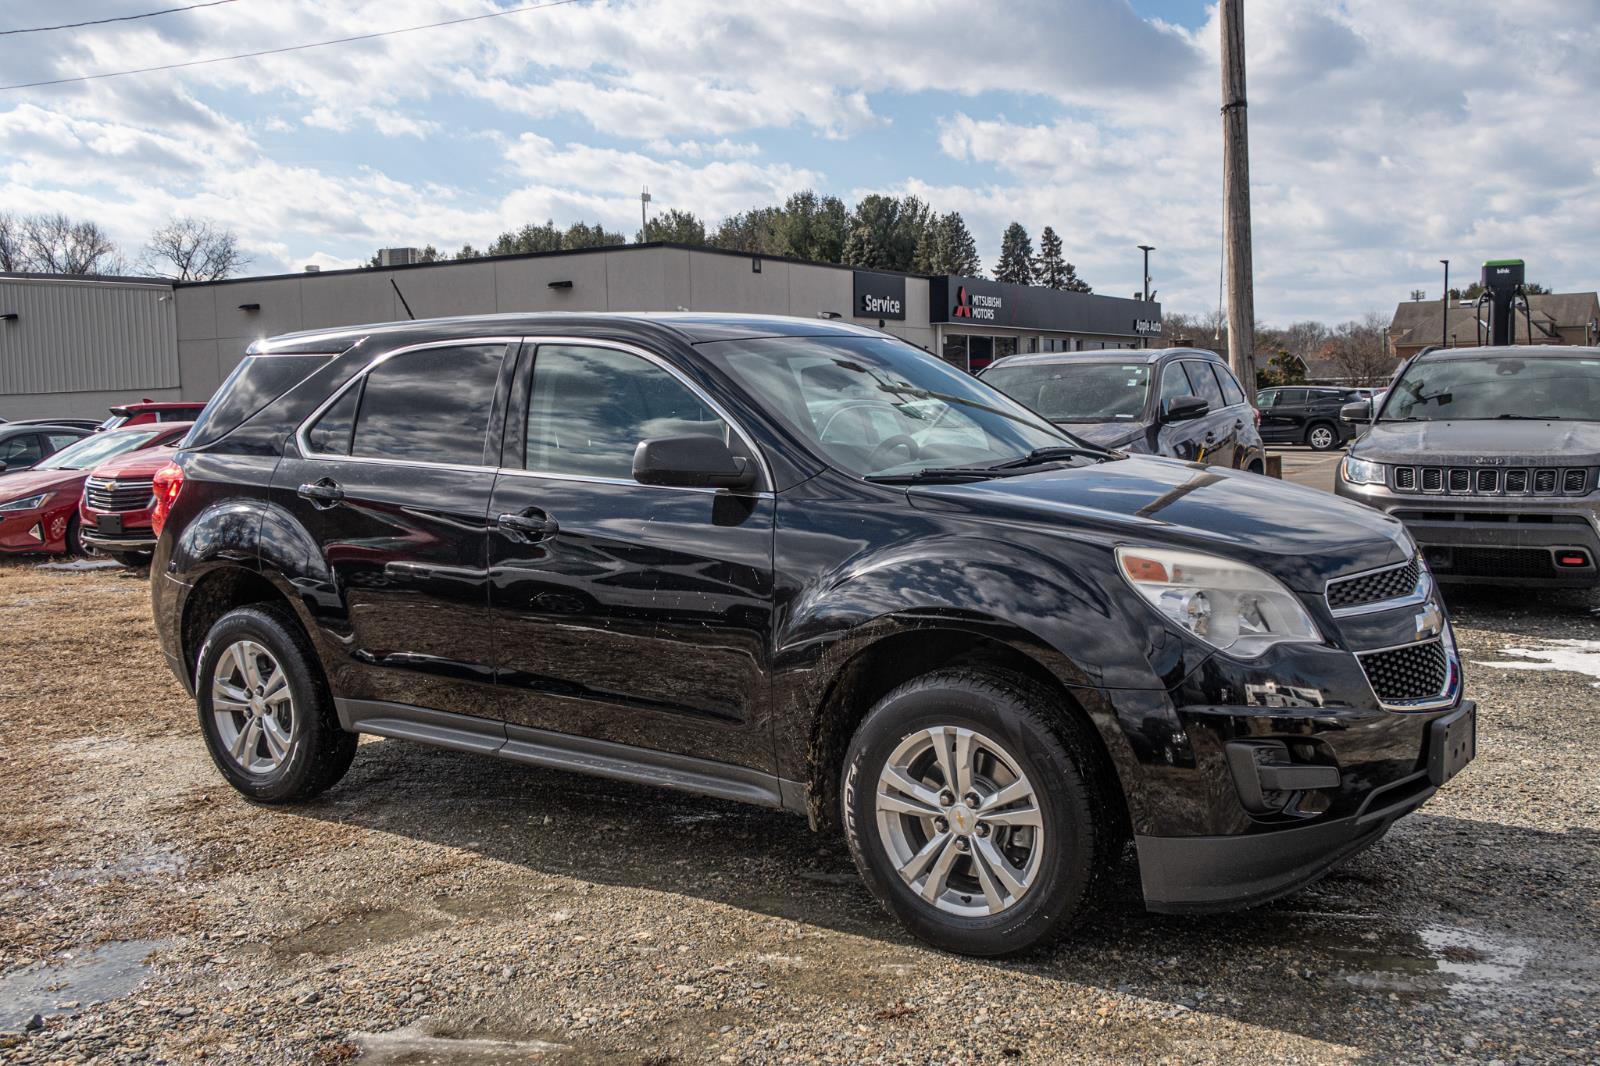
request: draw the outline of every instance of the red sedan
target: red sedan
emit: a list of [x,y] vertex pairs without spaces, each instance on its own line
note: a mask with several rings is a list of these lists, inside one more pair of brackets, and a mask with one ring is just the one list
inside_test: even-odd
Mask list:
[[80,537],[78,510],[86,479],[94,468],[119,455],[176,441],[186,434],[192,423],[151,423],[94,434],[56,453],[28,470],[6,476],[0,483],[0,553],[84,553],[85,547]]

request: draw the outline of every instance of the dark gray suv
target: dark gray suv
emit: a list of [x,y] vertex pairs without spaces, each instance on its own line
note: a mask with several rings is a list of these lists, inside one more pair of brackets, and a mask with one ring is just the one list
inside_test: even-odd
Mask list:
[[1596,473],[1600,463],[1600,347],[1513,346],[1439,349],[1417,356],[1401,368],[1374,419],[1370,400],[1349,404],[1343,413],[1349,421],[1372,424],[1351,446],[1336,479],[1337,494],[1370,504],[1403,521],[1425,551],[1430,568],[1442,582],[1588,587],[1599,584]]

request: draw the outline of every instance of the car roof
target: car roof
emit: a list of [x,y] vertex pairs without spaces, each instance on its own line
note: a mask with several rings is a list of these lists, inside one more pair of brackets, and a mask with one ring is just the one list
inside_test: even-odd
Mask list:
[[988,369],[1013,366],[1100,362],[1142,362],[1152,365],[1169,358],[1201,358],[1217,362],[1224,362],[1218,353],[1205,349],[1181,348],[1157,349],[1098,349],[1075,352],[1048,352],[1020,354],[999,359],[990,364]]
[[487,334],[510,335],[569,332],[605,334],[614,337],[648,340],[668,338],[691,344],[722,340],[793,336],[888,336],[882,332],[838,320],[769,315],[693,312],[632,313],[628,312],[526,312],[375,323],[330,330],[301,331],[258,340],[249,347],[250,354],[328,353],[342,351],[368,336],[392,335],[398,338],[453,338]]
[[196,409],[204,406],[204,401],[141,401],[114,405],[108,409],[114,413],[124,413],[154,411]]
[[63,425],[48,423],[23,423],[0,423],[0,437],[6,438],[28,432],[60,432],[73,433],[86,436],[91,432],[79,426]]
[[1424,352],[1415,357],[1415,361],[1435,362],[1493,357],[1499,358],[1512,357],[1525,359],[1532,358],[1581,358],[1600,359],[1600,347],[1591,346],[1541,345],[1508,345],[1437,348]]

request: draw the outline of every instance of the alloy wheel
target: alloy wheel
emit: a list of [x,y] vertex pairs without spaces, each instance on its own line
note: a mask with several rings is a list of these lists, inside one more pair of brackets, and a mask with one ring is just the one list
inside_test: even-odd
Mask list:
[[294,703],[287,674],[272,653],[259,643],[240,639],[226,648],[218,658],[211,690],[212,713],[218,737],[229,758],[247,773],[259,775],[275,772],[289,756],[296,727]]
[[1036,792],[1015,758],[990,737],[966,727],[934,727],[904,737],[888,758],[880,774],[874,798],[880,841],[899,876],[922,900],[947,913],[965,917],[988,917],[1009,909],[1025,895],[1037,877],[1046,845],[1043,820]]
[[1326,450],[1334,444],[1334,436],[1332,431],[1325,427],[1316,427],[1311,431],[1310,442],[1313,447],[1320,450]]

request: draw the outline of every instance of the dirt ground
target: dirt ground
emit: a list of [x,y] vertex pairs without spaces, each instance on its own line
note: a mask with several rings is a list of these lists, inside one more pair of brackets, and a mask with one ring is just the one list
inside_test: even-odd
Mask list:
[[347,779],[314,804],[273,810],[245,804],[210,767],[188,702],[156,652],[145,580],[122,570],[42,570],[33,562],[0,563],[0,1061],[619,1063],[764,1062],[1600,1062],[1600,651],[1592,597],[1500,593],[1451,597],[1473,696],[1482,704],[1479,760],[1384,840],[1314,887],[1246,914],[1187,919],[1144,914],[1131,890],[1094,928],[1045,955],[997,964],[938,954],[910,940],[863,892],[840,841],[812,837],[801,820],[778,813],[379,740],[363,744]]

